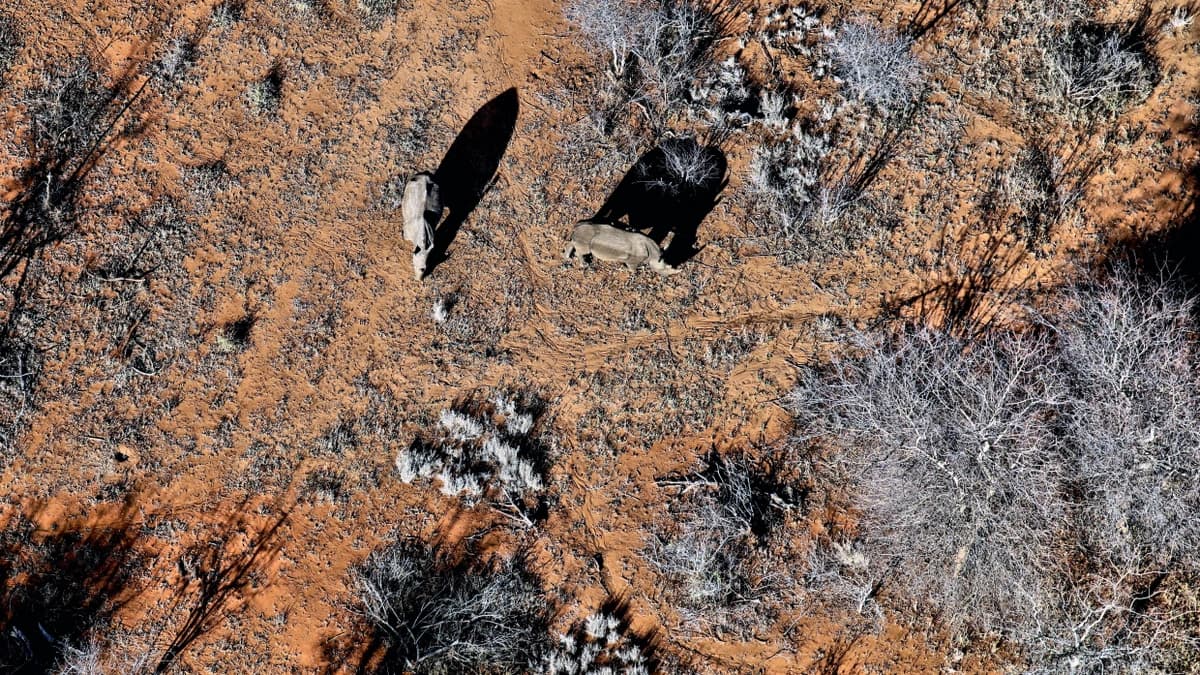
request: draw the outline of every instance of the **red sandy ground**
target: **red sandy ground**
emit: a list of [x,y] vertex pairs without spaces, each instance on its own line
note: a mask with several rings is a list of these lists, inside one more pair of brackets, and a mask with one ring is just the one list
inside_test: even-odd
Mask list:
[[[843,628],[835,621],[789,614],[799,627],[783,635],[697,637],[673,627],[639,552],[647,530],[674,496],[654,479],[695,465],[708,449],[770,445],[787,435],[788,415],[777,403],[802,365],[834,346],[816,318],[830,316],[855,325],[879,316],[885,301],[917,293],[961,273],[953,259],[934,256],[942,238],[965,242],[959,258],[969,261],[987,237],[970,229],[967,205],[931,220],[915,218],[842,258],[786,267],[751,244],[742,200],[730,197],[709,216],[699,233],[703,251],[674,278],[603,265],[585,270],[562,265],[560,245],[575,221],[592,213],[635,158],[610,148],[571,149],[580,107],[563,101],[563,86],[595,68],[552,0],[417,2],[374,30],[363,25],[354,6],[331,5],[327,18],[286,0],[248,3],[241,21],[207,28],[212,3],[9,0],[3,9],[18,18],[27,42],[4,88],[7,132],[0,168],[20,165],[21,107],[15,101],[45,65],[86,52],[113,77],[148,64],[169,37],[200,34],[199,60],[176,93],[151,87],[142,135],[120,141],[97,167],[96,199],[117,197],[126,214],[170,196],[197,230],[181,266],[146,284],[139,299],[175,340],[170,361],[153,377],[133,376],[87,335],[96,318],[80,318],[80,336],[43,365],[38,411],[0,482],[7,494],[0,521],[32,513],[42,531],[131,524],[152,533],[144,548],[157,556],[122,619],[130,626],[157,612],[182,582],[174,561],[186,546],[231,529],[253,533],[288,515],[254,576],[178,663],[182,671],[305,672],[325,667],[328,647],[354,650],[349,572],[375,547],[406,533],[446,544],[474,535],[485,551],[533,541],[549,590],[565,600],[564,623],[615,595],[631,599],[638,629],[659,630],[664,642],[717,672],[808,673]],[[519,534],[483,506],[469,510],[427,486],[404,486],[390,467],[394,454],[452,401],[490,386],[532,389],[550,404],[540,427],[561,451],[550,474],[559,499],[545,524]],[[1186,176],[1169,168],[1194,162],[1186,101],[1198,79],[1194,26],[1157,45],[1166,75],[1151,97],[1116,124],[1150,129],[1136,142],[1104,149],[1104,165],[1087,187],[1088,224],[1057,233],[1048,256],[1022,258],[998,283],[1037,289],[1075,276],[1073,263],[1104,256],[1108,243],[1157,231],[1176,219]],[[480,106],[510,86],[520,92],[520,117],[494,186],[464,224],[445,261],[424,283],[415,283],[396,214],[378,205],[388,179],[434,168],[456,133]],[[996,668],[985,654],[954,662],[928,625],[891,621],[883,632],[855,641],[837,672],[932,672]],[[954,184],[960,194],[1027,140],[1007,122],[1006,101],[964,94],[963,101],[940,95],[966,117],[967,144],[980,171]],[[367,411],[369,389],[391,397],[396,437],[369,439],[335,457],[316,449],[331,425]],[[121,216],[99,214],[51,254],[66,279],[78,278],[104,251],[103,231]],[[427,107],[432,112],[427,147],[401,158],[386,141],[385,127]],[[275,63],[286,70],[279,114],[257,116],[245,103],[248,83],[261,79]],[[190,170],[222,158],[234,180],[207,203],[192,196]],[[320,468],[339,473],[349,498],[335,504],[304,494],[305,478]],[[248,347],[230,350],[219,338],[224,327],[250,313],[256,317]],[[748,150],[732,147],[727,196],[742,194]],[[457,300],[446,327],[429,319],[433,301],[452,293]],[[688,404],[708,409],[699,419],[663,420]],[[879,5],[886,19],[913,14],[916,4]],[[733,362],[702,357],[709,348],[733,348]],[[888,168],[880,181],[924,180]],[[120,509],[100,494],[120,494],[136,507]],[[924,44],[951,38],[951,20]],[[123,424],[140,424],[135,442],[124,440]],[[233,537],[231,551],[244,550],[246,537]]]

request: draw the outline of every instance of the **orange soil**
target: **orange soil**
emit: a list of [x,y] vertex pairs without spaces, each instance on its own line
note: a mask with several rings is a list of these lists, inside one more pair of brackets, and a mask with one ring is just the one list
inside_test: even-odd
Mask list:
[[[20,127],[15,99],[44,65],[85,50],[114,77],[143,67],[171,36],[201,34],[199,61],[176,95],[154,88],[143,136],[124,140],[105,155],[103,191],[133,212],[159,198],[174,197],[199,227],[178,274],[190,287],[151,282],[144,289],[156,307],[184,306],[177,357],[136,389],[103,345],[79,344],[44,364],[41,403],[16,459],[0,478],[10,497],[0,519],[34,512],[41,530],[183,522],[176,535],[154,539],[153,581],[122,614],[131,625],[166,601],[181,580],[173,560],[190,544],[236,525],[250,534],[288,515],[259,571],[262,583],[238,592],[224,617],[180,658],[184,670],[279,672],[327,667],[325,648],[346,642],[353,620],[347,575],[371,549],[404,533],[451,544],[501,521],[484,507],[469,509],[427,487],[403,485],[389,468],[396,451],[452,400],[494,386],[530,388],[550,403],[544,427],[561,449],[551,475],[560,498],[546,523],[522,535],[500,527],[485,535],[483,548],[506,548],[523,538],[536,542],[548,586],[570,599],[564,621],[614,595],[631,599],[639,629],[656,629],[718,671],[806,672],[839,637],[840,625],[804,618],[794,643],[769,633],[747,640],[692,637],[659,622],[654,579],[638,555],[647,525],[661,517],[672,494],[655,486],[655,477],[693,467],[708,448],[766,445],[786,436],[789,417],[776,401],[794,380],[795,369],[835,346],[814,319],[832,315],[854,325],[878,318],[887,300],[915,295],[962,270],[932,255],[943,238],[963,241],[963,261],[986,245],[986,233],[964,231],[966,204],[937,223],[914,219],[840,260],[787,267],[745,242],[745,214],[732,198],[712,212],[700,231],[701,254],[671,279],[604,265],[586,271],[561,264],[561,243],[574,221],[594,210],[633,160],[602,147],[587,155],[593,169],[563,163],[579,108],[553,103],[588,62],[553,0],[418,2],[373,31],[361,25],[354,5],[332,3],[326,19],[291,2],[249,2],[240,22],[206,28],[212,3],[16,0],[5,9],[19,18],[28,43],[8,76],[5,124]],[[1050,287],[1072,274],[1072,261],[1103,255],[1105,242],[1157,231],[1176,217],[1185,177],[1138,159],[1161,155],[1176,167],[1196,160],[1184,98],[1198,76],[1193,29],[1158,46],[1168,75],[1147,102],[1118,123],[1149,126],[1148,138],[1110,153],[1088,190],[1090,225],[1058,233],[1051,256],[1020,258],[997,286]],[[435,167],[454,135],[481,105],[511,86],[521,95],[517,127],[494,186],[466,222],[432,279],[415,283],[396,215],[377,205],[390,178]],[[988,670],[978,656],[950,667],[934,636],[893,624],[854,643],[838,672],[938,672],[947,667]],[[390,395],[402,432],[330,457],[314,449],[334,422],[364,413],[370,387]],[[968,105],[967,140],[982,169],[1008,161],[1026,139],[1007,121],[1003,100]],[[396,157],[383,132],[398,114],[433,109],[428,144],[410,157]],[[676,435],[645,439],[659,425],[667,390],[684,398],[712,396],[709,413]],[[255,115],[245,104],[248,83],[261,79],[275,63],[286,70],[279,116]],[[234,181],[205,205],[188,196],[192,169],[222,158]],[[320,468],[340,472],[351,495],[345,503],[316,502],[302,493],[305,476]],[[56,254],[76,276],[102,252],[87,231]],[[248,347],[230,351],[218,340],[224,327],[249,313],[256,317]],[[751,344],[731,366],[697,356],[741,334]],[[137,507],[133,513],[96,504],[100,490],[122,483]],[[435,298],[455,295],[451,327],[437,327],[428,316]],[[734,147],[727,196],[741,192],[748,152]],[[284,475],[253,484],[262,454],[285,461]],[[141,443],[119,439],[121,419],[145,424]],[[181,314],[161,308],[146,320],[178,320]],[[21,162],[14,142],[0,168]],[[890,169],[881,181],[905,180]]]

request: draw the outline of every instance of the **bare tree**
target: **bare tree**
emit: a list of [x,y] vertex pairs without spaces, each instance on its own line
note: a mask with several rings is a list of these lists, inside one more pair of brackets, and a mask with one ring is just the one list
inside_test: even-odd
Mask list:
[[719,506],[709,503],[700,506],[686,516],[675,531],[668,535],[652,538],[646,552],[646,560],[668,584],[668,596],[683,619],[684,624],[692,628],[725,623],[735,618],[745,619],[746,602],[762,595],[751,583],[749,564],[752,553],[745,524],[723,512]]
[[863,344],[864,358],[839,362],[825,378],[809,373],[790,397],[802,429],[843,443],[858,489],[868,556],[876,566],[900,568],[911,594],[946,609],[952,622],[977,621],[991,629],[1002,629],[1013,616],[1028,615],[1044,595],[1042,566],[1063,526],[1067,507],[1058,490],[1061,470],[1054,441],[1055,433],[1044,411],[1058,405],[1066,395],[1060,385],[1037,376],[1048,352],[1046,342],[1033,339],[1000,339],[968,346],[944,334],[920,331],[904,335],[894,344]]
[[54,672],[58,675],[98,675],[104,672],[103,665],[103,651],[101,646],[97,641],[92,640],[77,647],[69,644],[62,646],[62,654]]
[[1061,342],[1061,372],[1070,385],[1069,407],[1063,422],[1070,447],[1070,473],[1066,488],[1078,496],[1074,531],[1082,554],[1064,580],[1055,622],[1033,639],[1036,654],[1050,671],[1064,663],[1077,672],[1113,669],[1159,668],[1180,654],[1190,654],[1200,643],[1200,633],[1195,629],[1196,603],[1174,603],[1181,583],[1200,568],[1200,387],[1197,377],[1195,301],[1166,278],[1145,278],[1126,268],[1116,268],[1104,281],[1076,287],[1065,292],[1063,317],[1051,323]]
[[850,609],[873,620],[876,626],[881,625],[884,617],[877,595],[884,582],[886,569],[881,570],[854,541],[837,541],[827,544],[821,543],[813,548],[808,559],[805,580],[807,587],[817,592],[816,597],[839,611]]
[[1071,413],[1066,419],[1075,453],[1073,480],[1085,493],[1085,529],[1093,555],[1100,554],[1126,569],[1143,565],[1158,569],[1180,559],[1195,560],[1200,547],[1200,453],[1200,384],[1197,380],[1195,302],[1163,280],[1140,281],[1129,270],[1119,269],[1107,281],[1071,290],[1067,295],[1071,312],[1057,327],[1063,343],[1063,364],[1071,378]]
[[1200,399],[1192,300],[1166,281],[1145,279],[1119,268],[1102,281],[1067,290],[1055,313],[1024,332],[998,331],[968,343],[931,331],[910,331],[892,340],[862,339],[854,357],[838,361],[822,373],[806,372],[790,398],[804,440],[832,441],[842,449],[862,516],[862,535],[850,554],[813,559],[809,579],[862,603],[871,584],[890,578],[912,599],[930,603],[952,627],[981,629],[1011,638],[1023,649],[1027,666],[1038,672],[1132,672],[1184,658],[1200,643],[1195,621],[1200,605],[1182,590],[1200,562],[1200,474]]
[[1188,607],[1173,603],[1168,596],[1181,588],[1164,583],[1168,577],[1160,572],[1139,572],[1101,563],[1088,573],[1063,568],[1057,592],[1047,596],[1047,612],[1014,626],[1011,635],[1024,649],[1030,672],[1048,675],[1055,673],[1103,673],[1186,672],[1169,666],[1172,661],[1193,662],[1196,648],[1200,646],[1195,625],[1196,606],[1193,600]]

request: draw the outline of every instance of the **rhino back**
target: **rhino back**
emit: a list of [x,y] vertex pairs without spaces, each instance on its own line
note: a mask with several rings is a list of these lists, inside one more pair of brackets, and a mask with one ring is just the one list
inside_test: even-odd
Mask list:
[[426,203],[427,187],[425,183],[425,177],[421,176],[409,181],[405,188],[402,201],[402,215],[407,229],[412,224],[424,218]]
[[647,244],[652,246],[653,242],[643,235],[614,228],[609,228],[597,233],[591,243],[593,254],[602,259],[617,260],[624,260],[632,258],[645,258],[648,254]]

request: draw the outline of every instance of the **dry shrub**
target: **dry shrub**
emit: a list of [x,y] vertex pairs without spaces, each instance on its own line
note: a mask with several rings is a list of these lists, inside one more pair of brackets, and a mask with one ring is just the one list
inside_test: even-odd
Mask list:
[[917,96],[924,77],[921,64],[912,53],[912,39],[890,31],[869,19],[860,15],[847,21],[840,26],[828,47],[836,75],[842,82],[852,97],[867,102],[885,112],[903,109]]
[[772,604],[764,601],[778,593],[788,576],[772,557],[788,510],[798,502],[794,489],[776,474],[774,465],[763,467],[743,456],[724,457],[714,453],[707,459],[705,469],[690,475],[660,479],[660,484],[680,490],[673,526],[651,536],[645,551],[646,560],[663,581],[664,596],[689,630],[714,628],[746,630],[770,621]]
[[551,643],[548,627],[551,609],[538,583],[521,557],[503,560],[492,566],[451,561],[417,541],[404,541],[372,553],[355,575],[363,615],[385,647],[380,672],[447,673],[461,672],[494,673],[524,672],[541,659]]
[[727,30],[727,22],[738,10],[740,2],[728,2],[712,4],[698,0],[654,0],[647,2],[632,0],[574,0],[563,12],[589,42],[605,51],[607,58],[608,87],[601,93],[611,107],[635,106],[656,138],[674,122],[689,113],[698,97],[694,88],[714,70],[718,41]]
[[1193,617],[1200,608],[1186,590],[1200,568],[1200,419],[1193,301],[1168,282],[1117,269],[1104,281],[1068,290],[1057,314],[1043,319],[1043,328],[1021,334],[999,331],[969,344],[931,330],[907,332],[892,340],[863,341],[856,356],[838,361],[823,373],[807,372],[790,400],[804,435],[840,446],[862,516],[862,538],[854,544],[863,565],[824,566],[816,572],[827,582],[847,568],[858,568],[860,576],[832,586],[845,591],[891,579],[906,596],[935,608],[950,627],[1001,634],[1023,647],[1029,668],[1043,672],[1133,672],[1177,661],[1200,643]]

